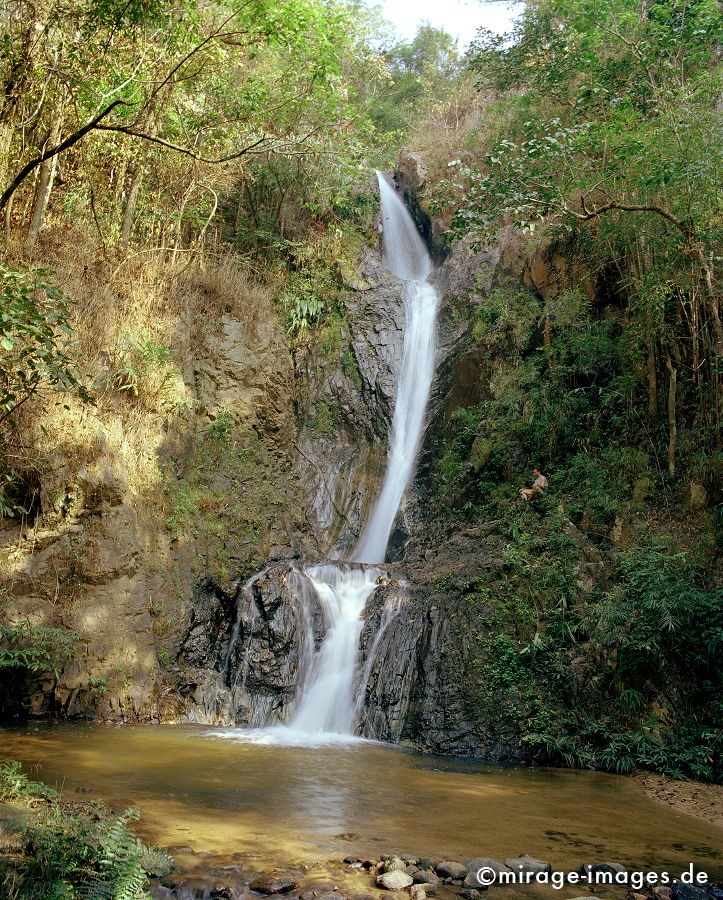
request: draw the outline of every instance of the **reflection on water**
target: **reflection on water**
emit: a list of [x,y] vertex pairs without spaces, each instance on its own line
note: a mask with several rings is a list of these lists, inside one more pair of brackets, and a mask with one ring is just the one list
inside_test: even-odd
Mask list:
[[483,855],[501,859],[524,852],[550,860],[559,869],[575,868],[584,862],[616,860],[636,869],[679,872],[691,861],[718,879],[723,878],[720,830],[649,801],[629,779],[603,773],[549,769],[508,769],[482,766],[469,761],[423,756],[369,741],[313,748],[238,741],[236,730],[193,727],[98,727],[70,725],[0,729],[0,758],[16,758],[37,767],[38,777],[71,793],[78,787],[90,787],[111,804],[140,806],[145,837],[164,845],[191,844],[195,849],[224,853],[258,854],[261,863],[280,864],[394,851],[460,859]]

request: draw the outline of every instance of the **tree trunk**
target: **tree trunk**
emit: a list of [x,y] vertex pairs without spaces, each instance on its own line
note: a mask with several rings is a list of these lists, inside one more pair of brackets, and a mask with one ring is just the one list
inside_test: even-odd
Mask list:
[[[26,243],[26,252],[32,257],[39,233],[43,225],[55,175],[58,157],[54,156],[46,160],[40,165],[36,188],[33,210]],[[62,128],[64,113],[64,98],[61,91],[58,96],[54,107],[50,130],[46,145],[54,146],[59,142]]]
[[127,255],[137,203],[140,190],[142,184],[146,152],[142,151],[133,175],[126,200],[120,233],[120,245],[122,254]]
[[672,478],[675,474],[675,459],[677,440],[676,403],[677,381],[677,370],[674,366],[670,356],[665,360],[669,375],[668,400],[667,406],[669,429],[668,458],[668,473]]

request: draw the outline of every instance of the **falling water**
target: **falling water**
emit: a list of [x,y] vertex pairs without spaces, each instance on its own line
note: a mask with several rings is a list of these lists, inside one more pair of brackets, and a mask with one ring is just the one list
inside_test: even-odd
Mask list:
[[387,268],[404,282],[406,325],[396,402],[393,416],[387,467],[382,489],[349,563],[319,565],[306,569],[305,574],[312,584],[325,614],[329,628],[317,653],[311,645],[306,648],[314,656],[306,662],[297,711],[288,726],[273,729],[275,741],[296,743],[352,735],[355,709],[353,694],[355,668],[364,607],[382,570],[368,566],[354,565],[382,563],[395,517],[411,475],[421,436],[434,369],[435,323],[439,297],[435,289],[426,280],[432,270],[431,259],[407,209],[381,173],[377,172],[380,190],[383,227],[384,260]]
[[423,428],[424,418],[434,372],[435,326],[439,297],[437,291],[426,280],[432,269],[431,260],[407,209],[381,173],[377,172],[382,203],[384,261],[388,268],[405,282],[406,325],[402,361],[392,425],[388,463],[381,492],[352,557],[361,562],[379,562],[383,561],[394,520],[411,475]]

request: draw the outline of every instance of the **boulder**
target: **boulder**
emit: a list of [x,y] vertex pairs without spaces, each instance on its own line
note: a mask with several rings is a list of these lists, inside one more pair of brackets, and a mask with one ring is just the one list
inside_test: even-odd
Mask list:
[[407,863],[401,858],[397,856],[393,856],[385,861],[383,862],[382,871],[384,873],[396,871],[406,871]]
[[403,890],[410,886],[413,882],[412,877],[402,870],[395,869],[391,871],[385,872],[379,875],[376,880],[377,885],[391,891]]
[[674,900],[710,900],[710,896],[706,891],[699,887],[694,885],[684,883],[677,879],[672,879],[671,884]]
[[428,870],[434,869],[437,863],[436,859],[429,857],[420,857],[417,862],[419,869]]
[[469,871],[469,867],[458,862],[450,861],[444,861],[437,863],[435,869],[436,873],[440,878],[461,879],[465,878]]
[[671,888],[665,885],[656,885],[652,891],[653,895],[660,900],[673,900],[673,892]]
[[439,882],[439,876],[432,871],[418,869],[413,876],[414,883],[421,884],[426,884],[437,885]]
[[410,896],[411,900],[426,900],[427,895],[423,885],[415,885],[413,884],[410,889]]
[[543,873],[550,873],[552,868],[550,863],[532,857],[527,854],[523,854],[519,856],[505,859],[505,865],[517,874],[530,873],[534,874]]
[[[473,858],[473,859],[465,861],[465,865],[468,869],[469,873],[465,879],[464,884],[464,888],[477,889],[485,889],[498,880],[500,874],[505,873],[511,873],[511,870],[500,862],[490,858]],[[481,880],[477,877],[480,870],[487,870],[485,875]]]
[[249,888],[253,891],[267,895],[274,895],[287,893],[299,887],[298,883],[292,876],[283,874],[264,874],[259,876],[249,884]]
[[400,153],[398,158],[395,173],[400,179],[405,187],[414,191],[423,190],[426,183],[427,175],[426,167],[419,154],[405,150]]

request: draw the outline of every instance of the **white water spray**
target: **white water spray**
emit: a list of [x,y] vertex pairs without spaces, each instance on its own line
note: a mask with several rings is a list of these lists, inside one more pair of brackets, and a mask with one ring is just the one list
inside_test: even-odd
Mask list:
[[[423,429],[424,418],[434,372],[435,326],[439,294],[426,280],[432,270],[432,262],[408,210],[381,173],[376,172],[380,189],[384,255],[386,267],[404,281],[406,321],[401,367],[391,431],[387,467],[382,489],[351,558],[358,563],[382,563],[396,514],[411,476]],[[305,665],[306,676],[300,688],[298,709],[288,726],[266,729],[254,739],[294,744],[352,738],[356,703],[353,697],[354,677],[364,608],[382,570],[350,564],[327,564],[308,568],[305,573],[315,589],[327,619],[328,628],[318,653],[307,647],[313,657]]]

